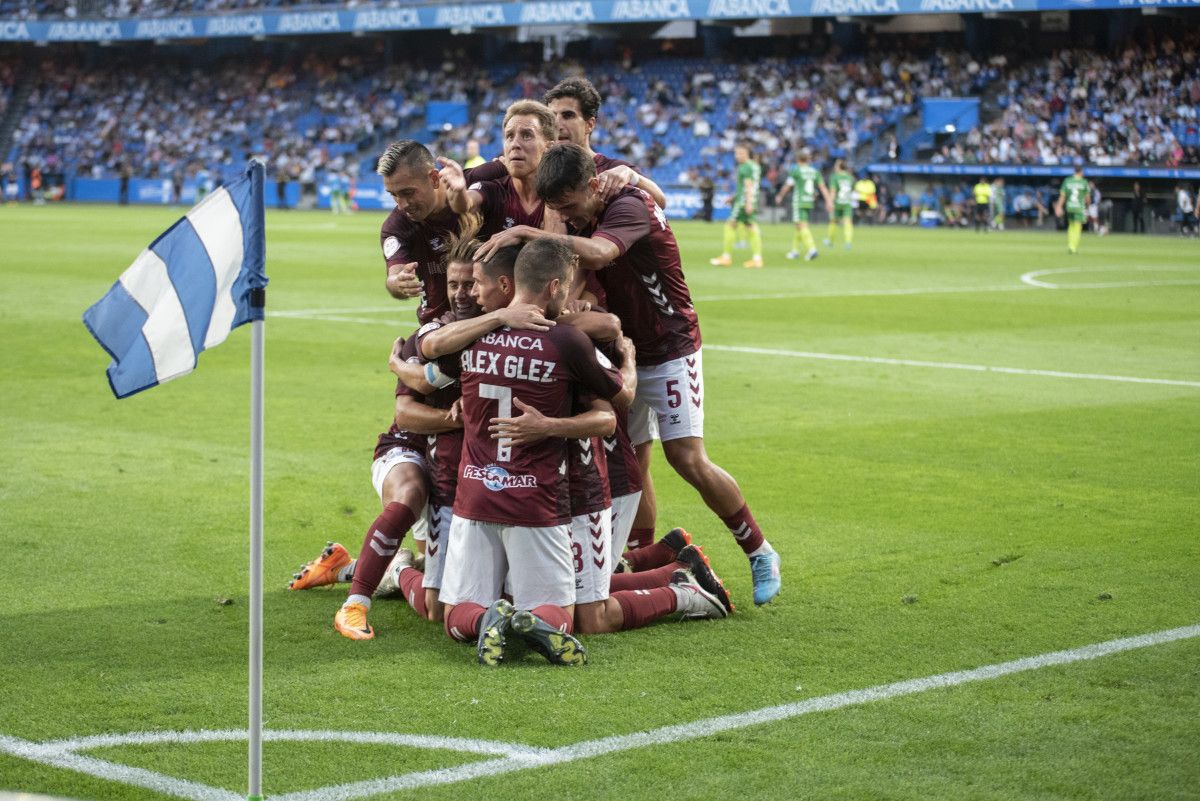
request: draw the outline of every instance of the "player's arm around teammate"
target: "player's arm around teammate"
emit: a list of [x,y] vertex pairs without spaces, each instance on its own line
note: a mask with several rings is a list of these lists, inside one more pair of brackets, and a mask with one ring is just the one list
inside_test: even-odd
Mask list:
[[677,473],[696,489],[707,506],[718,515],[750,560],[757,604],[771,600],[780,591],[779,556],[764,537],[733,477],[709,458],[703,440],[703,374],[699,326],[682,271],[677,243],[667,220],[638,193],[629,191],[610,204],[597,196],[594,167],[586,152],[574,145],[560,145],[546,154],[538,170],[538,190],[548,208],[558,209],[580,235],[565,238],[576,252],[601,241],[616,249],[618,257],[601,266],[609,304],[638,348],[637,430],[631,422],[631,439],[637,445],[650,442],[657,427],[665,456]]

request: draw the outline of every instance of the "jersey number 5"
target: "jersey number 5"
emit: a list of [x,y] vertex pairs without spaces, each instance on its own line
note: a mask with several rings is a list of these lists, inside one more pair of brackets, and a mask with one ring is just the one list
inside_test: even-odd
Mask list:
[[667,397],[667,406],[672,409],[679,408],[682,404],[682,395],[678,388],[679,383],[679,379],[672,379],[665,382],[665,389]]

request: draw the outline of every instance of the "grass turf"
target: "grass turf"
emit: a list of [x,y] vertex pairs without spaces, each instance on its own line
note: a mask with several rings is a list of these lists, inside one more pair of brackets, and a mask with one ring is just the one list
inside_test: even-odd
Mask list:
[[[1194,243],[1152,238],[1086,237],[1079,256],[1067,257],[1063,235],[859,228],[853,250],[825,249],[817,263],[786,262],[790,228],[766,228],[766,270],[712,269],[721,228],[688,222],[675,225],[704,334],[708,452],[738,479],[762,527],[783,556],[784,591],[775,604],[755,609],[744,559],[729,535],[658,458],[660,530],[683,524],[703,543],[740,607],[733,618],[586,638],[592,662],[585,670],[555,670],[532,658],[491,672],[397,601],[376,604],[374,643],[346,642],[330,628],[340,591],[286,592],[289,573],[333,538],[355,551],[378,508],[368,477],[371,445],[390,414],[389,342],[415,328],[411,303],[397,304],[383,292],[375,213],[346,218],[294,212],[268,216],[269,312],[267,327],[266,498],[266,723],[269,728],[405,732],[555,747],[1200,622],[1197,467],[1200,438],[1200,278]],[[0,604],[0,734],[37,741],[110,732],[241,728],[245,721],[248,330],[202,356],[196,373],[123,402],[113,401],[102,374],[108,360],[78,318],[179,210],[0,207],[4,403],[1,407],[0,542],[9,561],[8,590]],[[1200,643],[1191,640],[1083,663],[446,787],[427,787],[394,797],[540,799],[548,793],[587,798],[1196,798],[1200,774],[1190,750],[1200,738]],[[463,763],[474,755],[334,743],[270,743],[266,751],[268,795]],[[246,777],[240,744],[119,746],[89,753],[240,793]],[[125,801],[167,796],[0,754],[0,788]],[[820,354],[1186,381],[1184,386],[819,358]],[[1020,282],[1023,273],[1038,279],[1068,288],[1047,289]]]

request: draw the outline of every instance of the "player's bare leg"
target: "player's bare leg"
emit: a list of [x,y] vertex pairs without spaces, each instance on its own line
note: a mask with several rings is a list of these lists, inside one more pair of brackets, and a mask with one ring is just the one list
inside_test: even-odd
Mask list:
[[414,463],[399,463],[392,468],[385,479],[381,495],[384,502],[384,510],[369,527],[357,560],[349,597],[335,616],[334,626],[337,631],[350,639],[371,639],[375,633],[365,619],[371,605],[371,598],[389,564],[397,553],[404,534],[412,525],[427,499],[426,480],[423,469]]
[[750,560],[754,585],[754,600],[756,604],[767,603],[780,591],[779,556],[766,540],[749,510],[736,480],[708,457],[702,437],[684,437],[663,442],[663,449],[668,461],[678,474],[698,491],[707,506],[720,517]]
[[650,468],[651,464],[653,440],[634,446],[641,471],[642,485],[642,493],[626,547],[630,550],[647,546],[653,542],[657,513],[656,498]]

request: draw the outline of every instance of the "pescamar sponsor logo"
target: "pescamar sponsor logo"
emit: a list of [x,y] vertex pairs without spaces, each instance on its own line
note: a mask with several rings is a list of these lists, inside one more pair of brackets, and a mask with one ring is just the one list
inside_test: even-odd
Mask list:
[[690,13],[686,0],[616,0],[613,7],[612,20],[683,19],[689,18]]
[[4,21],[0,21],[0,40],[28,39],[31,38],[27,27],[24,22]]
[[279,20],[278,33],[335,32],[341,30],[338,14],[334,12],[310,12],[308,13],[291,13],[282,15]]
[[591,2],[578,1],[574,2],[538,2],[528,1],[520,4],[520,20],[522,24],[560,24],[594,20],[595,16]]
[[898,0],[813,0],[812,15],[896,14],[900,12]]
[[86,22],[65,22],[51,23],[46,37],[50,40],[71,41],[100,41],[120,39],[122,35],[119,23],[104,21],[88,21]]
[[419,14],[415,8],[398,8],[396,9],[376,9],[360,11],[355,14],[353,25],[354,30],[390,30],[416,28],[420,26]]
[[205,34],[209,36],[248,36],[261,35],[265,33],[265,24],[262,16],[252,15],[245,16],[217,17],[208,18],[205,30]]
[[483,4],[475,6],[454,6],[438,7],[436,14],[435,27],[441,27],[504,26],[507,22],[502,5],[496,4]]
[[778,16],[792,16],[790,0],[710,0],[707,12],[707,18],[748,18]]
[[503,491],[507,489],[537,487],[538,483],[535,475],[512,475],[506,469],[493,464],[482,468],[470,464],[464,467],[463,475],[465,479],[481,481],[488,490],[495,492]]
[[921,0],[921,11],[960,13],[1003,11],[1014,11],[1014,0]]

